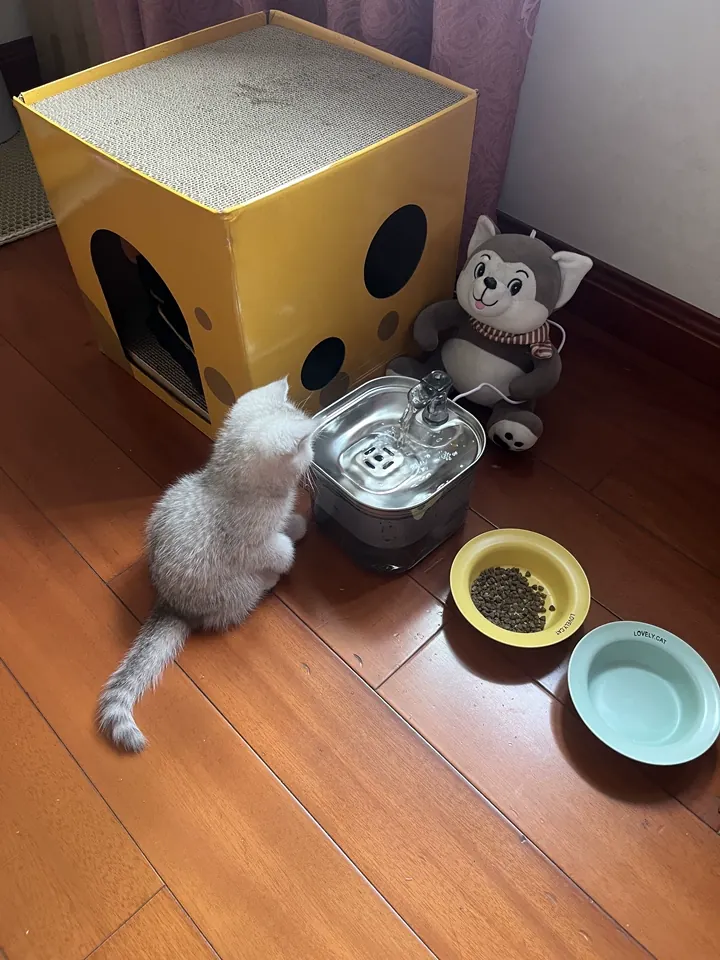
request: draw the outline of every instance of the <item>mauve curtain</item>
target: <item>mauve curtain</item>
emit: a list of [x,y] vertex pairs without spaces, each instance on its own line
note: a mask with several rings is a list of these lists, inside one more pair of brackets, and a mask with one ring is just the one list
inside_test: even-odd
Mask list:
[[103,58],[94,9],[93,0],[24,0],[24,6],[27,12],[32,35],[37,53],[43,83],[84,69],[93,64],[100,62]]
[[466,234],[479,213],[495,211],[507,160],[516,107],[540,0],[273,0],[94,0],[105,54],[110,58],[245,14],[268,9],[279,9],[338,31],[433,70],[480,91],[466,211]]

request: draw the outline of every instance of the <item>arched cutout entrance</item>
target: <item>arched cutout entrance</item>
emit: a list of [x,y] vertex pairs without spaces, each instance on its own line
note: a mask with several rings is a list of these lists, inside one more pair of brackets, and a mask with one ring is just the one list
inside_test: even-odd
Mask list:
[[188,325],[172,293],[163,279],[146,258],[117,234],[101,228],[92,235],[90,246],[91,258],[124,352],[129,361],[186,406],[209,422],[206,399]]

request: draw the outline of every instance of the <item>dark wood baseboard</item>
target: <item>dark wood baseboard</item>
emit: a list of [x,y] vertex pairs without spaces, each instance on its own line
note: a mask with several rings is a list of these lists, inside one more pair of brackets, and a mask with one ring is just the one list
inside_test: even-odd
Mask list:
[[30,90],[40,85],[41,81],[39,65],[34,42],[32,37],[28,36],[0,44],[0,69],[11,96],[15,96],[24,91]]
[[[570,311],[639,349],[703,382],[717,387],[720,383],[720,319],[651,286],[594,257],[594,267],[580,286],[569,307]],[[499,212],[496,220],[501,231],[527,234],[532,229],[526,223]],[[537,235],[553,248],[581,251],[537,230]]]

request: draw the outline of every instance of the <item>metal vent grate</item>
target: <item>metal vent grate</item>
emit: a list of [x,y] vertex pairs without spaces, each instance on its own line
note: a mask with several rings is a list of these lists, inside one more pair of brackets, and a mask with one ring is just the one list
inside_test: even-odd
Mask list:
[[431,116],[463,99],[465,94],[424,77],[383,64],[363,54],[277,26],[269,25],[127,70],[58,94],[34,105],[41,114],[110,155],[192,199],[218,211],[245,202],[323,168]]
[[361,456],[362,462],[365,468],[379,474],[393,472],[402,462],[404,458],[396,451],[392,448],[383,444],[384,445],[372,445],[362,451]]

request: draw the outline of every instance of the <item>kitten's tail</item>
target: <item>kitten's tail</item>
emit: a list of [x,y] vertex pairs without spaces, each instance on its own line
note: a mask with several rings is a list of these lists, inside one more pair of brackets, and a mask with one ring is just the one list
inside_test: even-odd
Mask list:
[[157,684],[164,669],[181,650],[190,632],[190,627],[182,619],[166,610],[156,607],[143,625],[135,642],[105,686],[99,700],[98,715],[98,727],[118,746],[130,752],[140,752],[146,744],[146,739],[133,719],[133,706],[149,687]]

